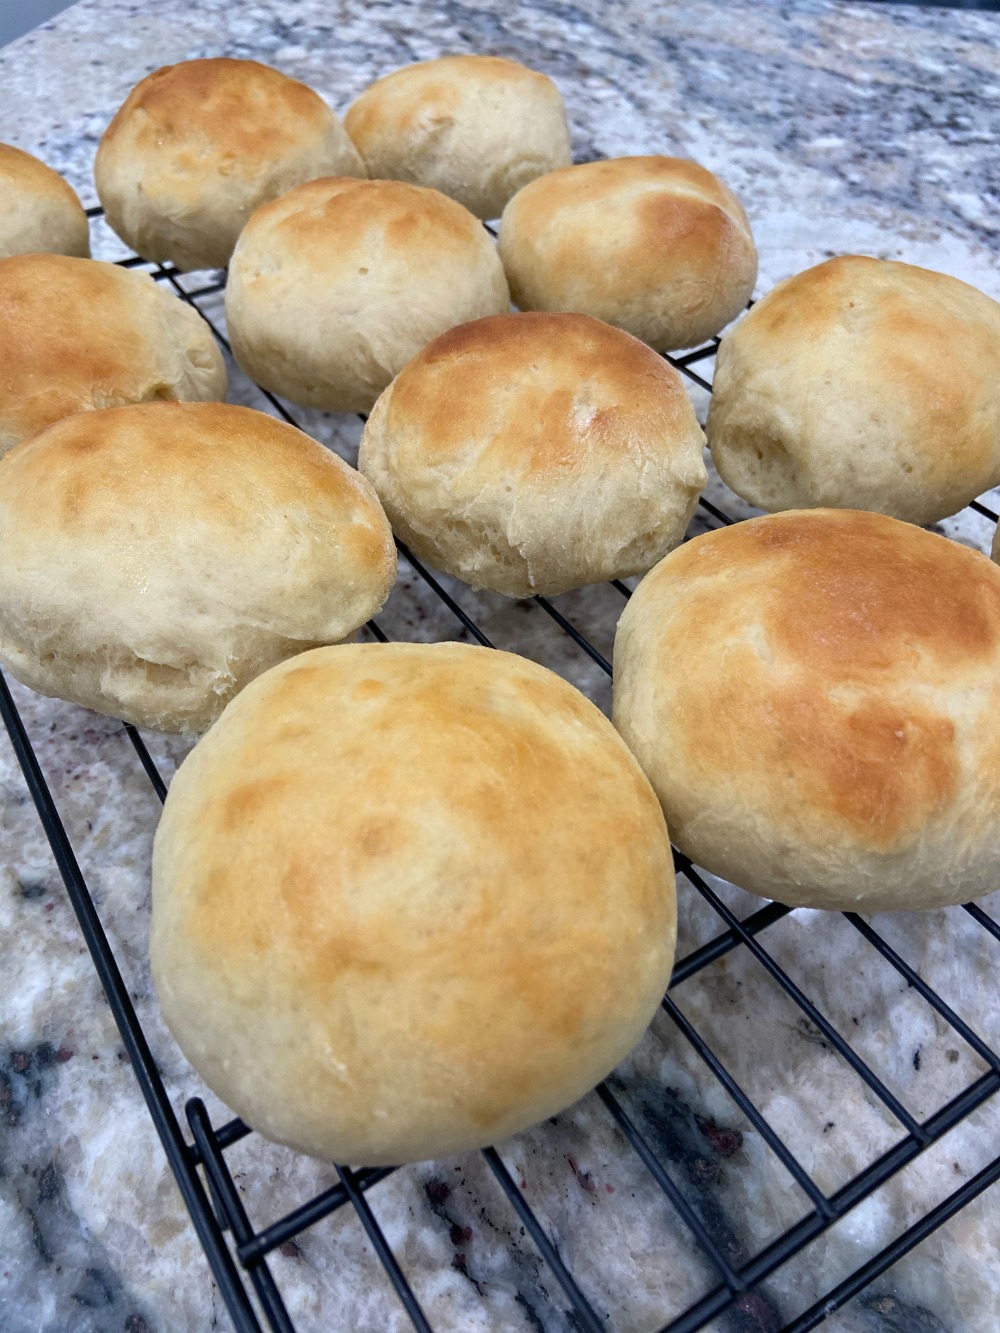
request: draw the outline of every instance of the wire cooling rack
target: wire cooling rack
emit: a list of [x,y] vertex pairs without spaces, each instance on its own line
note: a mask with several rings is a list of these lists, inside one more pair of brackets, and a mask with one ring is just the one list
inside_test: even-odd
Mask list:
[[[718,934],[675,964],[670,991],[732,950],[747,950],[830,1048],[852,1068],[902,1131],[891,1147],[833,1193],[824,1193],[668,992],[662,1008],[704,1064],[707,1079],[716,1079],[808,1199],[809,1210],[791,1227],[743,1262],[736,1262],[607,1081],[596,1089],[601,1105],[709,1263],[716,1280],[708,1292],[683,1312],[664,1312],[660,1333],[694,1333],[726,1313],[752,1312],[751,1295],[756,1288],[1000,1090],[1000,1057],[870,924],[854,913],[843,914],[851,925],[984,1063],[987,1071],[957,1091],[947,1103],[923,1121],[917,1120],[771,955],[761,937],[791,910],[772,902],[740,920],[695,866],[675,851],[676,868],[718,916]],[[260,1230],[251,1223],[227,1160],[227,1151],[253,1131],[237,1118],[214,1126],[203,1100],[194,1097],[185,1105],[189,1136],[175,1115],[70,840],[6,681],[0,672],[0,711],[148,1108],[237,1333],[296,1333],[268,1262],[269,1254],[341,1208],[354,1209],[412,1325],[423,1333],[433,1330],[377,1220],[378,1184],[398,1168],[370,1170],[336,1166],[339,1182]],[[1000,1178],[1000,1154],[784,1327],[780,1333],[803,1333],[817,1326]],[[597,1313],[497,1151],[490,1147],[481,1155],[563,1296],[569,1326],[587,1333],[607,1333],[609,1324]],[[229,345],[203,304],[224,289],[221,280],[186,288],[175,269],[130,257],[117,262],[128,268],[140,268],[170,287],[206,319],[223,348]],[[478,624],[414,556],[400,545],[400,553],[474,641],[493,646]],[[585,655],[610,677],[611,663],[546,597],[534,600]],[[702,390],[712,387],[695,367],[715,357],[718,339],[668,361]],[[136,728],[125,726],[138,760],[161,802],[167,787]],[[1000,924],[975,904],[960,907],[983,929],[986,948],[1000,942]],[[718,526],[735,520],[703,497],[701,509]],[[274,411],[295,426],[300,423],[276,397],[261,390]],[[998,515],[977,500],[971,508],[996,525]],[[383,643],[388,636],[372,621],[367,628]],[[262,1324],[249,1294],[252,1288],[267,1324]],[[624,600],[631,592],[618,580],[613,585]]]

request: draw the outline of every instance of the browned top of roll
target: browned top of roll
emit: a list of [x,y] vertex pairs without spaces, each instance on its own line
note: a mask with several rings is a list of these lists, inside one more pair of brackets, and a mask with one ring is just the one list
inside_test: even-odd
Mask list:
[[[185,149],[194,186],[204,177],[207,151],[222,167],[229,157],[231,167],[245,170],[249,161],[271,162],[298,145],[304,131],[322,133],[330,119],[329,106],[311,88],[257,61],[218,57],[181,62],[154,70],[133,88],[105,131],[103,142],[111,143],[128,123],[132,152],[159,155],[167,144],[175,168],[183,166]],[[201,124],[211,126],[210,143],[198,129]],[[181,180],[179,171],[173,181],[176,190]]]
[[8,144],[0,143],[0,183],[29,191],[34,195],[63,205],[86,218],[83,208],[74,190],[60,174],[32,154]]
[[195,310],[154,283],[151,278],[109,263],[50,254],[25,254],[0,261],[0,453],[57,420],[79,411],[160,399],[213,399],[225,396],[226,377],[221,355],[210,331]]
[[[611,296],[626,278],[631,290],[644,279],[655,285],[662,280],[665,255],[669,256],[671,267],[712,262],[740,241],[750,241],[749,221],[738,199],[711,171],[690,160],[653,155],[616,158],[569,166],[547,174],[524,188],[509,204],[508,227],[516,221],[518,237],[544,234],[546,268],[557,273],[579,267],[581,233],[597,238],[601,235],[601,211],[613,206],[616,222],[628,215],[628,234],[607,237],[612,244],[602,248],[602,266],[587,269],[588,282]],[[558,217],[558,229],[552,228],[552,217]]]
[[[434,340],[402,370],[392,388],[392,412],[418,434],[421,463],[431,467],[470,453],[470,445],[480,447],[479,478],[504,479],[513,471],[520,479],[579,466],[584,454],[581,414],[585,417],[589,440],[601,441],[594,465],[609,455],[628,454],[644,431],[689,432],[690,404],[677,372],[652,349],[618,329],[584,314],[534,312],[493,316],[460,325]],[[518,405],[515,413],[504,410],[513,390]],[[526,364],[533,353],[539,365]]]
[[355,275],[358,255],[370,257],[366,248],[375,236],[389,257],[418,253],[421,245],[430,245],[438,258],[444,250],[467,256],[470,242],[479,243],[484,234],[481,226],[465,208],[435,190],[397,181],[328,177],[307,182],[256,210],[245,232],[243,250],[264,243],[287,246],[297,255],[307,246],[308,260],[326,277],[342,272]]
[[976,896],[993,872],[1000,776],[1000,740],[994,719],[1000,706],[1000,571],[981,554],[912,525],[868,512],[820,509],[776,514],[703,535],[668,555],[639,586],[621,619],[615,649],[616,685],[615,718],[659,792],[679,846],[706,866],[768,896],[832,906],[868,901],[873,906],[919,907]]
[[380,78],[367,88],[349,109],[344,118],[345,128],[354,140],[363,141],[372,133],[381,129],[383,120],[390,113],[394,129],[405,132],[413,124],[431,115],[449,112],[462,97],[464,83],[487,86],[494,82],[505,85],[520,84],[529,90],[543,89],[559,95],[548,77],[517,62],[502,57],[466,54],[449,56],[406,66]]

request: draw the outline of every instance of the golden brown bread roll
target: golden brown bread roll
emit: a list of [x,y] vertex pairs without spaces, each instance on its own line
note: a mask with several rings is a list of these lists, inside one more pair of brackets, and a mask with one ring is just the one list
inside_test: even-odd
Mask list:
[[701,866],[755,893],[795,906],[871,910],[930,908],[975,898],[996,888],[1000,862],[1000,570],[982,555],[941,537],[881,515],[845,510],[808,510],[755,519],[697,537],[665,558],[640,584],[620,621],[615,646],[614,721],[658,791],[676,846]]
[[723,338],[717,359],[707,433],[719,476],[741,497],[766,510],[821,506],[869,509],[922,525],[953,514],[1000,480],[1000,304],[958,279],[899,262],[844,255],[781,282]]
[[590,583],[643,572],[681,540],[707,476],[702,455],[704,438],[678,373],[649,348],[623,332],[582,314],[504,314],[462,325],[428,344],[382,394],[365,427],[358,465],[376,488],[395,530],[419,557],[473,585],[517,597],[557,593]]
[[31,154],[10,145],[0,143],[0,198],[3,202],[0,214],[0,259],[27,253],[49,252],[84,258],[90,256],[89,227],[87,216],[74,190],[59,174]]
[[231,405],[157,403],[81,414],[58,423],[6,455],[0,471],[0,658],[20,680],[44,694],[61,697],[137,724],[170,731],[203,731],[231,697],[258,673],[299,651],[346,638],[382,606],[395,576],[395,552],[388,523],[367,481],[311,438],[263,413]]
[[0,260],[0,454],[62,417],[86,410],[157,400],[208,400],[225,398],[227,381],[222,355],[208,327],[195,310],[145,276],[109,263],[44,254],[31,254]]
[[129,246],[148,259],[172,263],[185,270],[226,266],[239,234],[254,209],[306,180],[328,175],[365,176],[363,163],[336,116],[319,95],[305,85],[257,61],[221,58],[190,60],[158,69],[137,83],[113,119],[100,142],[95,163],[95,181],[109,224]]
[[561,95],[551,79],[510,59],[479,55],[455,55],[409,65],[377,80],[361,94],[345,114],[345,128],[363,157],[371,177],[397,179],[438,189],[482,218],[497,218],[510,198],[531,180],[571,162],[569,131]]
[[178,770],[154,843],[151,960],[162,1011],[180,1046],[207,1083],[257,1131],[315,1156],[370,1166],[462,1153],[499,1139],[560,1110],[590,1089],[629,1051],[651,1019],[669,979],[675,939],[675,898],[670,848],[656,796],[612,726],[586,698],[556,675],[515,655],[459,644],[350,645],[307,653],[268,672],[238,697]]
[[467,210],[438,192],[399,182],[333,178],[306,183],[255,212],[233,255],[226,291],[226,313],[235,359],[258,384],[299,404],[331,411],[367,412],[396,373],[425,343],[456,324],[509,309],[509,296],[502,268],[488,233]]
[[623,328],[660,351],[692,346],[714,336],[744,308],[756,282],[757,254],[745,212],[733,193],[707,169],[687,160],[661,156],[637,156],[590,162],[553,171],[526,186],[506,205],[501,222],[499,248],[515,305],[524,310],[578,311]]

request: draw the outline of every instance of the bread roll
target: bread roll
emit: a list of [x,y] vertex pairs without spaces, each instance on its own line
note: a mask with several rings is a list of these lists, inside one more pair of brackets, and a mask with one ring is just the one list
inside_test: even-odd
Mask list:
[[31,688],[146,726],[171,731],[202,731],[215,719],[230,698],[259,672],[308,647],[344,639],[382,606],[395,576],[395,553],[388,524],[370,486],[359,474],[312,439],[265,414],[230,405],[156,403],[81,414],[58,423],[10,453],[0,464],[0,659]]
[[770,511],[824,506],[868,509],[925,525],[957,512],[983,491],[1000,483],[1000,304],[955,278],[898,262],[847,256],[832,259],[777,285],[722,341],[715,370],[713,398],[707,428],[714,461],[723,481],[751,504]]
[[747,218],[738,200],[710,171],[690,161],[661,156],[638,156],[591,162],[554,171],[525,186],[504,209],[498,245],[515,304],[523,310],[578,311],[617,325],[661,351],[697,345],[717,333],[743,309],[753,290],[758,259]]
[[366,412],[405,363],[432,338],[459,323],[509,309],[509,294],[495,248],[486,230],[468,211],[436,191],[396,182],[332,178],[305,184],[255,212],[234,253],[226,291],[227,320],[235,356],[248,375],[264,387],[299,404],[331,411]]
[[640,584],[620,621],[615,646],[614,721],[656,788],[677,847],[699,865],[753,892],[793,906],[871,910],[932,908],[971,899],[996,889],[1000,860],[1000,570],[977,552],[896,520],[859,511],[813,510],[755,519],[697,537],[664,559]]
[[366,426],[358,465],[375,487],[397,534],[423,559],[472,585],[517,597],[559,593],[585,584],[644,572],[682,538],[707,475],[702,456],[704,437],[678,374],[644,343],[585,315],[536,313],[494,316],[457,327],[431,343],[410,362],[380,398]]
[[277,667],[250,686],[183,763],[172,783],[154,845],[151,959],[162,1012],[184,1052],[211,1088],[263,1135],[322,1158],[370,1166],[469,1152],[554,1114],[585,1093],[626,1055],[648,1024],[669,981],[675,938],[675,903],[671,856],[661,811],[637,764],[600,711],[560,677],[515,655],[461,644],[389,644],[320,649]]
[[571,163],[570,137],[564,105],[558,89],[549,78],[507,58],[460,54],[410,65],[382,78],[366,89],[345,114],[345,128],[360,152],[372,177],[395,179],[431,187],[457,200],[480,218],[497,218],[513,194],[540,175]]
[[47,252],[79,257],[90,257],[88,218],[75,192],[60,175],[31,154],[10,145],[0,143],[0,197],[3,201],[0,217],[0,259],[27,253]]
[[363,163],[335,115],[319,95],[303,84],[255,61],[210,57],[159,68],[135,86],[101,138],[95,163],[95,181],[109,224],[128,245],[149,260],[172,263],[184,270],[225,267],[240,233],[253,210],[304,181],[327,175],[365,176]]
[[33,253],[0,260],[0,456],[22,440],[63,417],[86,410],[154,400],[209,400],[225,398],[227,383],[222,355],[207,325],[193,308],[161,288],[149,277],[108,263]]

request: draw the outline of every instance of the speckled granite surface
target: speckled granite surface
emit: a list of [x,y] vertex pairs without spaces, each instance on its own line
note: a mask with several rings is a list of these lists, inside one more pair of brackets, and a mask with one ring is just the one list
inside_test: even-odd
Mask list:
[[[98,136],[133,82],[160,63],[211,53],[257,56],[312,84],[341,110],[372,77],[407,61],[463,49],[511,55],[552,74],[569,103],[577,159],[635,151],[682,152],[717,170],[745,201],[761,250],[760,288],[831,253],[852,250],[915,261],[956,274],[1000,298],[1000,16],[846,3],[563,3],[390,3],[87,0],[0,54],[0,137],[43,155],[93,203],[91,163]],[[7,741],[0,745],[0,1328],[6,1333],[199,1333],[228,1323],[153,1132]],[[544,1127],[504,1145],[501,1153],[608,1328],[644,1333],[664,1324],[714,1283],[693,1242],[593,1096]],[[835,1190],[900,1137],[900,1128],[745,951],[730,954],[676,989],[675,998],[823,1189]],[[572,1330],[572,1315],[479,1158],[410,1168],[378,1186],[369,1198],[428,1315],[439,1330]],[[175,1107],[200,1087],[160,1022],[145,961],[149,850],[159,806],[118,723],[15,689],[20,706],[111,937]],[[803,1194],[664,1015],[620,1072],[619,1095],[731,1259],[745,1261],[808,1209]],[[984,1073],[985,1065],[841,917],[799,911],[768,930],[764,943],[916,1117],[926,1117]],[[721,1330],[777,1330],[1000,1151],[1000,1108],[993,1099],[715,1326]],[[826,1324],[852,1333],[993,1333],[1000,1325],[1000,1193],[994,1188]],[[273,1257],[274,1272],[300,1330],[401,1330],[408,1326],[355,1218],[345,1209]],[[988,1041],[1000,1041],[999,944],[958,911],[877,918],[878,929]],[[607,707],[605,678],[543,612],[446,583],[492,638],[558,669]],[[334,1179],[331,1170],[251,1138],[231,1154],[250,1217],[261,1226]],[[406,568],[380,623],[392,637],[453,637],[458,624]],[[608,654],[621,598],[608,588],[560,597],[558,607]],[[718,919],[682,881],[681,954],[717,933]],[[353,459],[360,424],[302,413],[306,427]],[[971,513],[942,525],[951,536],[985,549],[992,525]],[[187,748],[177,739],[148,738],[167,776]],[[714,480],[710,498],[734,516],[746,510]],[[758,901],[726,887],[722,894],[744,916]],[[232,399],[262,405],[250,386],[234,376]],[[97,252],[112,257],[121,250],[97,224]]]

